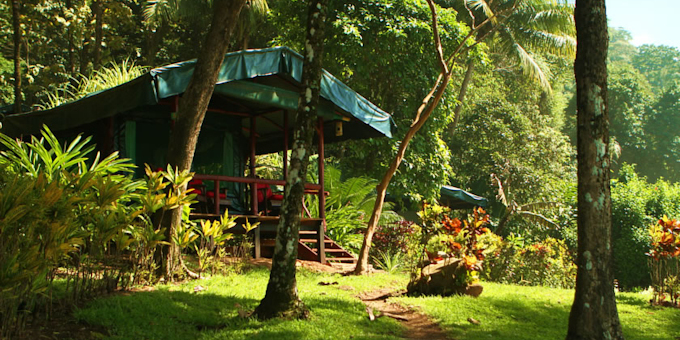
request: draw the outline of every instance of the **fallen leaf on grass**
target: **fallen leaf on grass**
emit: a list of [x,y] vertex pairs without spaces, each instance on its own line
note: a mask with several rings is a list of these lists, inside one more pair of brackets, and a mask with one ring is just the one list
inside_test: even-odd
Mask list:
[[319,285],[325,286],[330,285],[338,285],[338,282],[337,281],[331,282],[326,282],[322,281],[317,284]]
[[481,322],[471,317],[470,317],[466,320],[469,322],[476,325],[480,325],[481,323]]

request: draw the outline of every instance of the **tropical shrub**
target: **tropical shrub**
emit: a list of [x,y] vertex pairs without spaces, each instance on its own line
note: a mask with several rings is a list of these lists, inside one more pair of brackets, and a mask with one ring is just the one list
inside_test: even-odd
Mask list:
[[571,288],[575,287],[576,266],[574,262],[574,257],[564,241],[553,238],[547,238],[542,241],[526,244],[521,236],[510,235],[506,240],[492,240],[495,245],[495,255],[488,260],[485,268],[484,277],[490,281],[527,285],[537,285],[564,288]]
[[0,302],[3,325],[0,336],[8,336],[20,330],[26,317],[37,311],[37,306],[47,303],[59,267],[64,267],[69,295],[75,300],[88,293],[102,289],[109,289],[121,279],[121,273],[118,269],[104,270],[93,276],[92,268],[96,266],[110,268],[104,264],[112,249],[106,246],[129,222],[124,204],[138,185],[126,176],[116,174],[128,171],[135,166],[113,154],[101,160],[98,154],[92,161],[86,157],[95,147],[89,144],[90,139],[78,137],[63,147],[48,128],[44,127],[41,138],[33,137],[28,144],[0,134],[0,140],[5,150],[0,153],[0,259]]
[[391,273],[398,271],[405,271],[413,265],[420,251],[419,243],[420,237],[420,227],[411,221],[402,220],[390,224],[386,226],[379,226],[374,234],[372,250],[377,254],[373,256],[373,261],[376,267]]
[[420,259],[424,259],[424,254],[427,258],[426,262],[421,260],[411,273],[411,281],[419,280],[422,275],[424,267],[431,263],[436,263],[447,258],[461,259],[467,276],[458,278],[462,286],[476,282],[479,278],[479,273],[482,269],[483,260],[494,250],[485,247],[484,243],[478,242],[478,239],[492,232],[486,227],[489,223],[489,215],[481,208],[475,208],[472,214],[462,221],[457,218],[451,219],[448,215],[451,209],[435,205],[425,204],[419,215],[423,224],[420,244],[421,248]]
[[651,278],[654,295],[652,302],[657,303],[669,303],[677,307],[680,296],[680,221],[673,219],[669,219],[665,216],[655,224],[650,226],[649,231],[651,239],[651,248],[646,255],[649,257],[649,266],[651,270]]
[[160,219],[153,218],[155,214],[175,207],[188,206],[192,198],[182,186],[191,179],[191,173],[171,169],[161,172],[152,172],[148,167],[146,180],[133,180],[129,174],[134,167],[127,159],[121,159],[114,153],[102,159],[99,154],[89,158],[94,149],[89,138],[77,137],[69,143],[62,144],[48,128],[44,126],[41,138],[34,137],[27,143],[0,134],[0,142],[5,149],[0,154],[0,314],[2,321],[1,337],[9,337],[18,332],[29,315],[33,317],[40,311],[50,312],[51,308],[38,308],[50,305],[54,280],[65,281],[64,303],[74,303],[83,298],[97,293],[126,287],[133,282],[145,282],[152,280],[155,270],[154,253],[158,245],[166,243]]
[[660,179],[654,183],[650,183],[643,177],[638,177],[633,166],[625,165],[621,168],[619,178],[612,183],[612,246],[614,262],[614,274],[622,289],[629,289],[635,287],[647,287],[652,283],[649,275],[650,269],[647,258],[644,254],[648,251],[651,240],[648,226],[654,224],[658,216],[677,216],[680,212],[680,186]]

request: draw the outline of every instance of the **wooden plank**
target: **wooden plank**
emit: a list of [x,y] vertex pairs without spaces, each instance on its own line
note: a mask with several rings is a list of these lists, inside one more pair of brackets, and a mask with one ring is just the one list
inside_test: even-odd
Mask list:
[[256,228],[252,231],[254,234],[254,258],[258,260],[261,256],[261,246],[260,227]]
[[321,264],[326,264],[326,258],[325,253],[326,255],[325,242],[324,226],[321,222],[318,227],[317,234],[317,247],[318,259]]

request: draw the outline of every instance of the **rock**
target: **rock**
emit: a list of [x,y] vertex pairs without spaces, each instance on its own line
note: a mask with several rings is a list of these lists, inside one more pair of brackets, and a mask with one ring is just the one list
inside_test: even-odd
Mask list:
[[421,278],[409,283],[407,290],[409,295],[436,295],[447,296],[455,294],[461,295],[465,294],[475,297],[479,296],[483,292],[483,288],[480,284],[466,285],[465,280],[467,273],[463,260],[457,259],[447,259],[437,263],[431,264],[423,268]]
[[480,283],[476,283],[474,284],[468,285],[465,290],[465,294],[476,298],[477,297],[483,292],[483,287]]

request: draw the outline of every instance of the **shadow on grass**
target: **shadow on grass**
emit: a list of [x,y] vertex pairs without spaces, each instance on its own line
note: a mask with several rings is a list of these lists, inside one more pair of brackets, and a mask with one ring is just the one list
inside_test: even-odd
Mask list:
[[238,310],[252,311],[260,301],[256,299],[214,294],[206,292],[194,293],[178,291],[154,291],[115,296],[97,300],[75,313],[78,319],[87,323],[106,327],[109,331],[112,339],[154,339],[173,340],[196,339],[282,339],[326,339],[339,337],[346,338],[394,339],[401,331],[401,326],[388,320],[370,323],[367,319],[360,302],[335,298],[319,297],[308,298],[304,300],[312,312],[312,319],[304,321],[275,319],[263,322],[238,316]]
[[469,323],[446,325],[454,338],[475,339],[524,339],[528,340],[541,339],[560,339],[566,336],[569,313],[569,306],[544,304],[532,299],[522,300],[512,300],[487,298],[474,309],[478,311],[467,311],[468,315],[462,316],[474,318],[481,322],[481,326]]

